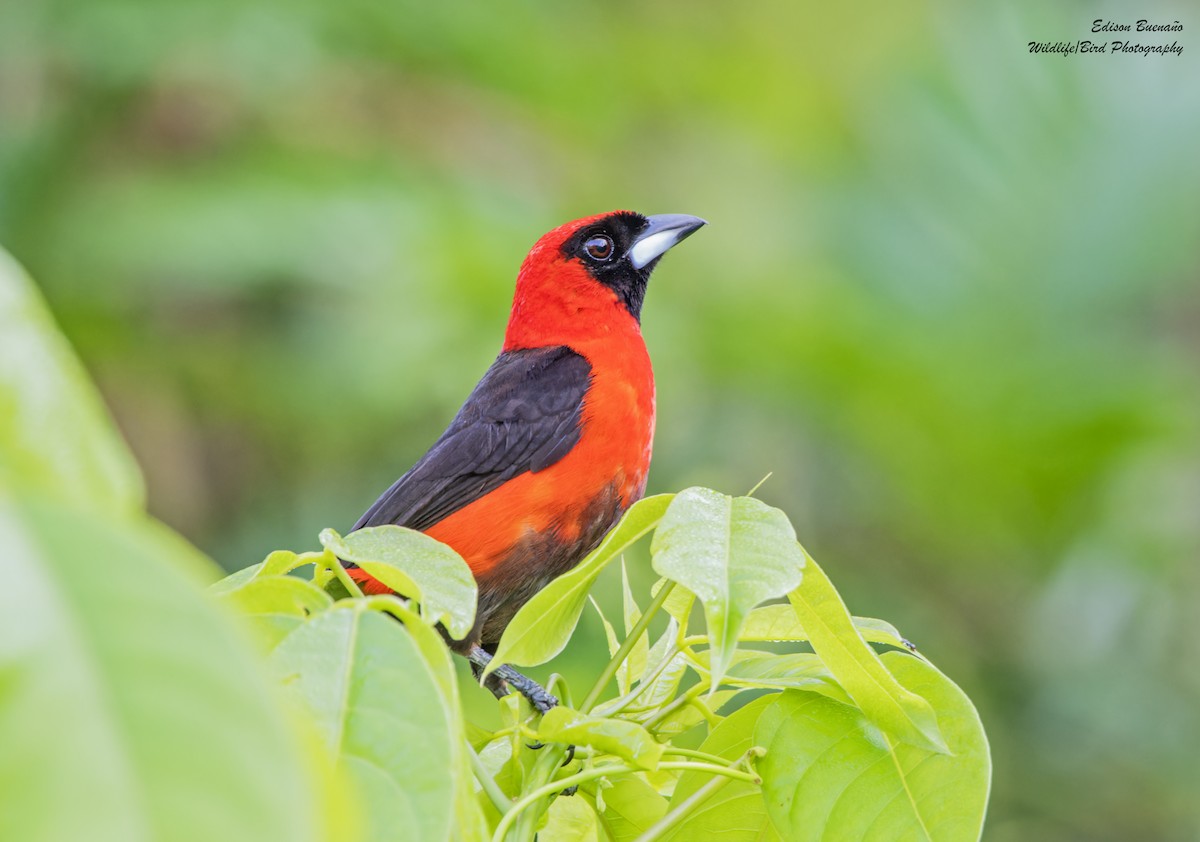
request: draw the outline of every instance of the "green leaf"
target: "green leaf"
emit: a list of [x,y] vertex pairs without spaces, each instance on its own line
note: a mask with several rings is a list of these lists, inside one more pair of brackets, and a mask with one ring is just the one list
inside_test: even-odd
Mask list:
[[273,575],[254,578],[235,589],[221,595],[222,601],[239,612],[248,616],[271,615],[285,615],[303,618],[320,612],[333,604],[333,598],[310,582],[293,576]]
[[[644,631],[635,642],[628,656],[618,669],[617,678],[619,687],[625,686],[621,693],[628,692],[629,686],[644,673],[649,652],[648,631]],[[622,559],[623,622],[626,636],[630,634],[633,627],[641,617],[642,613],[632,593],[624,560]]]
[[603,569],[629,547],[658,525],[675,495],[666,494],[644,498],[632,506],[596,549],[575,568],[551,582],[524,605],[506,628],[493,659],[485,671],[485,675],[505,663],[532,666],[544,663],[562,651],[576,627],[590,588]]
[[302,555],[286,550],[278,550],[270,552],[265,560],[258,567],[258,572],[255,576],[278,575],[283,575],[307,564],[313,563],[320,554],[316,553],[309,553]]
[[[641,684],[635,692],[634,706],[644,711],[633,716],[639,721],[650,721],[658,712],[658,708],[674,695],[686,671],[687,663],[683,655],[676,650],[674,644],[678,631],[674,618],[669,618],[667,628],[648,652],[646,668],[640,680]],[[599,706],[598,710],[602,710],[607,706],[619,705],[622,701],[619,697]]]
[[794,530],[784,513],[750,497],[732,498],[704,488],[690,488],[678,494],[665,514],[652,542],[653,565],[656,572],[681,584],[696,595],[703,604],[713,656],[711,687],[715,690],[736,649],[738,636],[748,614],[759,603],[785,594],[800,585],[805,556],[796,542]]
[[[776,604],[756,608],[750,613],[739,637],[741,642],[797,642],[810,640],[808,634],[802,626],[795,610],[790,604]],[[853,617],[852,621],[861,636],[868,642],[907,648],[895,627],[885,621],[872,618]]]
[[599,816],[600,822],[612,842],[632,842],[664,816],[667,809],[667,801],[639,776],[630,775],[617,778],[603,790],[604,809]]
[[4,250],[0,249],[0,359],[5,363],[0,368],[0,486],[31,491],[36,490],[79,507],[123,514],[135,514],[143,508],[144,490],[139,468],[116,430],[96,390],[65,338],[60,334],[39,293],[23,271]]
[[856,629],[840,597],[816,562],[809,557],[804,580],[799,588],[789,594],[789,599],[803,627],[807,630],[812,647],[855,703],[871,721],[894,737],[914,745],[945,752],[946,746],[939,730],[936,716],[927,701],[904,687],[887,671],[879,657]]
[[546,825],[537,832],[537,842],[608,842],[607,837],[601,831],[599,818],[591,803],[585,798],[579,797],[555,798],[549,807]]
[[[333,600],[327,593],[306,580],[287,575],[269,575],[250,578],[238,587],[218,594],[219,601],[246,618],[256,631],[269,651],[308,617],[333,605]],[[216,584],[224,586],[228,578]]]
[[263,565],[261,563],[244,568],[226,576],[211,584],[208,589],[210,594],[219,597],[223,596],[236,590],[250,581],[260,572]]
[[370,838],[446,839],[451,829],[455,801],[453,721],[438,682],[410,632],[401,623],[357,606],[337,606],[312,618],[286,637],[273,652],[272,661],[278,675],[304,702],[339,767],[348,774],[363,803]]
[[318,839],[332,812],[347,812],[337,789],[319,793],[319,753],[309,751],[281,709],[281,693],[262,676],[243,635],[207,595],[201,582],[216,568],[171,533],[144,517],[110,518],[27,492],[16,502],[0,494],[0,743],[0,839],[28,842],[63,840],[209,840]]
[[[620,647],[620,641],[611,622],[607,618],[598,602],[589,594],[588,599],[598,615],[602,625],[610,658],[615,656]],[[619,694],[623,695],[629,691],[630,687],[629,673],[624,663],[617,670],[616,677]]]
[[432,623],[442,623],[454,639],[463,639],[474,625],[477,599],[477,587],[469,567],[459,554],[449,547],[421,532],[393,525],[387,525],[357,530],[344,537],[329,528],[320,533],[321,544],[343,560],[353,562],[394,591],[419,601],[422,616]]
[[754,737],[768,752],[758,763],[768,810],[780,834],[790,840],[852,839],[876,842],[904,839],[956,842],[980,837],[990,783],[988,744],[976,712],[964,693],[926,661],[898,651],[883,654],[884,663],[904,686],[932,701],[952,754],[942,754],[893,740],[873,726],[857,709],[818,695],[787,690],[761,715]]
[[[703,801],[663,838],[680,842],[712,838],[727,842],[782,842],[782,838],[773,828],[760,787],[748,782],[731,780],[715,793]],[[702,744],[700,750],[734,761],[754,746],[755,729],[760,716],[779,698],[777,693],[754,700],[725,718]],[[711,774],[690,770],[682,775],[671,797],[670,807],[678,806],[712,778]]]
[[442,702],[452,721],[451,763],[455,784],[454,825],[451,838],[457,842],[483,842],[489,838],[487,826],[475,792],[475,782],[466,752],[468,747],[460,737],[480,731],[464,720],[455,669],[451,654],[440,634],[396,597],[383,596],[373,599],[373,605],[386,606],[386,611],[401,619],[432,672],[442,697]]
[[668,739],[677,736],[706,721],[715,722],[721,718],[715,712],[739,694],[750,688],[732,688],[714,692],[703,698],[693,698],[690,703],[673,711],[650,729],[658,739]]
[[[751,650],[738,650],[723,680],[743,688],[786,689],[803,689],[821,693],[849,703],[850,699],[818,656],[812,653],[800,653],[780,654]],[[698,667],[706,669],[710,653],[700,652],[695,655]]]
[[654,769],[660,760],[664,746],[656,741],[646,729],[634,722],[586,715],[561,705],[552,709],[542,717],[538,727],[538,736],[541,741],[590,746],[599,751],[620,757],[643,769]]
[[[685,587],[676,587],[668,596],[663,606],[664,610],[676,621],[682,631],[686,633],[691,613],[695,600],[695,595]],[[659,589],[669,581],[665,578],[660,578],[651,589],[652,596],[657,596]]]

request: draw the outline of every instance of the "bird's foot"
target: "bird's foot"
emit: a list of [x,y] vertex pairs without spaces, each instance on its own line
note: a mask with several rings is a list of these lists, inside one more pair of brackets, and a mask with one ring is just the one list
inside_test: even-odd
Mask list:
[[[558,699],[539,684],[506,664],[490,673],[484,683],[498,699],[508,694],[510,688],[519,692],[527,698],[532,706],[543,714],[559,704]],[[477,645],[467,652],[467,657],[478,676],[492,660],[492,655]]]

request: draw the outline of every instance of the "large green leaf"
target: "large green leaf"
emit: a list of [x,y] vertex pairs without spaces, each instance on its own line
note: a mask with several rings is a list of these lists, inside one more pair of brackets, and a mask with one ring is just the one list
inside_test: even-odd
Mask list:
[[603,569],[626,549],[658,525],[675,495],[665,494],[645,498],[634,504],[594,551],[575,568],[551,582],[524,605],[507,627],[486,673],[510,662],[525,666],[533,666],[546,662],[562,651],[576,627],[590,588]]
[[895,737],[915,745],[939,751],[947,750],[934,712],[927,700],[902,686],[887,670],[878,656],[855,627],[842,600],[820,567],[810,557],[804,580],[799,588],[789,594],[789,599],[815,651],[847,693],[872,722]]
[[394,591],[419,601],[422,615],[430,622],[442,622],[454,639],[462,639],[470,630],[476,617],[477,587],[469,567],[459,554],[446,545],[421,532],[393,525],[387,525],[357,530],[344,537],[329,528],[320,533],[320,543],[343,560],[353,562]]
[[445,704],[442,688],[409,631],[397,621],[359,606],[336,606],[297,628],[275,648],[271,659],[281,679],[301,697],[340,767],[348,774],[364,804],[370,838],[378,840],[420,840],[447,839],[452,826],[455,792],[453,719]]
[[6,252],[0,249],[0,484],[15,489],[39,489],[55,497],[70,500],[75,506],[102,509],[110,512],[133,513],[142,509],[144,491],[139,470],[113,425],[93,385],[66,340],[58,332],[49,313],[30,280]]
[[489,837],[485,820],[475,790],[475,783],[467,755],[468,745],[460,736],[479,729],[466,723],[463,717],[457,679],[450,652],[439,633],[423,621],[398,598],[390,598],[387,610],[403,620],[414,642],[431,670],[440,691],[443,705],[449,714],[452,722],[452,767],[455,783],[454,824],[451,838],[457,842],[482,842]]
[[94,512],[26,493],[19,503],[0,494],[0,778],[0,839],[28,842],[64,840],[209,840],[318,839],[322,833],[322,811],[341,804],[336,787],[320,795],[308,772],[317,756],[305,750],[279,709],[280,693],[261,677],[243,637],[206,597],[200,582],[211,566],[179,540],[144,517],[104,518]]
[[875,728],[858,709],[819,695],[788,690],[762,714],[755,731],[755,741],[767,749],[767,755],[758,763],[768,810],[781,835],[790,840],[849,839],[880,842],[902,839],[956,842],[980,837],[991,778],[987,742],[976,711],[962,691],[924,660],[903,653],[891,652],[882,655],[884,663],[903,685],[931,701],[952,754],[942,754],[898,741]]
[[630,775],[617,778],[602,790],[601,797],[604,808],[599,815],[601,824],[612,842],[632,842],[664,816],[668,802],[652,787],[638,776]]
[[738,636],[749,612],[761,602],[786,594],[800,584],[805,557],[797,544],[794,530],[784,513],[750,497],[733,498],[705,488],[690,488],[678,494],[665,514],[652,542],[653,565],[656,572],[681,584],[697,596],[703,604],[713,656],[711,685],[715,690],[736,649]]
[[[772,825],[760,787],[748,782],[733,780],[726,783],[715,793],[703,801],[663,839],[684,842],[713,838],[726,842],[781,842],[781,838]],[[777,693],[754,700],[730,715],[719,724],[701,746],[701,750],[733,761],[742,756],[754,745],[755,729],[759,718],[778,698]],[[689,770],[682,775],[671,797],[670,807],[678,806],[710,780],[712,776],[702,772]]]

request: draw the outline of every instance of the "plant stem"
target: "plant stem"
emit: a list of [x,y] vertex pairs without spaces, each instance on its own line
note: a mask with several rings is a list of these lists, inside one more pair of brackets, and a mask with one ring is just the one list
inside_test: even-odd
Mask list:
[[628,709],[629,705],[645,692],[661,675],[669,665],[677,652],[672,648],[666,652],[652,674],[639,681],[638,686],[622,697],[610,700],[601,706],[603,710],[602,716],[611,716]]
[[[538,789],[546,785],[557,773],[567,752],[567,746],[562,744],[549,744],[539,752],[540,756],[526,777],[526,788]],[[520,814],[516,829],[517,839],[523,842],[531,842],[535,838],[537,822],[541,814],[538,810],[525,810]],[[555,790],[551,789],[545,797],[552,795]]]
[[704,685],[702,681],[690,688],[677,698],[667,705],[661,708],[654,716],[644,723],[644,727],[651,729],[663,721],[678,709],[692,704],[696,698],[704,691]]
[[[502,842],[518,815],[534,802],[565,789],[609,775],[623,775],[642,770],[633,765],[622,763],[612,763],[602,766],[595,766],[558,779],[535,789],[515,802],[510,811],[505,813],[492,836],[492,842]],[[660,763],[657,768],[667,770],[688,770],[705,771],[722,778],[732,778],[750,783],[761,783],[762,778],[732,767],[743,761],[739,757],[733,764],[722,766],[709,763],[693,763],[682,760],[671,763]]]
[[509,810],[504,814],[493,835],[492,842],[502,842],[516,818],[528,807],[542,798],[553,794],[563,789],[606,775],[634,771],[634,767],[624,764],[609,764],[588,769],[562,779],[557,780],[535,789],[515,802]]
[[729,782],[730,778],[726,777],[714,777],[690,796],[665,815],[636,839],[636,842],[654,842],[679,823],[697,807]]
[[[533,790],[515,802],[510,810],[504,815],[493,836],[492,842],[502,842],[514,822],[527,808],[543,798],[565,789],[599,777],[643,771],[629,764],[608,764],[585,769],[572,775],[551,782]],[[757,784],[762,782],[757,775],[734,768],[745,758],[740,758],[732,764],[723,766],[709,763],[684,761],[658,763],[657,770],[693,770],[705,772],[727,779],[735,779]]]
[[[408,611],[408,601],[391,594],[378,594],[364,597],[366,607],[390,614],[403,622],[412,617],[412,612]],[[408,613],[407,619],[400,611]]]
[[558,673],[552,673],[546,684],[546,688],[547,692],[556,695],[565,706],[572,707],[572,699],[570,691],[563,676]]
[[504,815],[512,806],[512,802],[499,788],[494,779],[483,765],[481,760],[469,742],[465,742],[465,749],[470,766],[476,779],[480,784],[483,791],[500,814]]
[[665,755],[688,757],[719,765],[728,764],[728,759],[723,757],[695,750],[678,748],[671,746],[664,750]]
[[668,580],[659,591],[642,616],[630,631],[620,647],[610,660],[579,708],[580,713],[588,713],[595,705],[609,681],[613,678],[621,664],[625,661],[637,641],[646,630],[651,620],[662,606],[675,586],[675,582]]
[[729,778],[741,780],[755,784],[761,784],[761,778],[750,772],[738,770],[734,767],[742,762],[741,758],[733,764],[724,766],[708,763],[684,761],[675,761],[658,763],[657,770],[695,770]]
[[363,592],[356,582],[351,578],[342,565],[340,560],[336,558],[331,551],[326,550],[322,558],[318,563],[330,570],[333,574],[343,585],[351,595],[360,598],[364,596]]

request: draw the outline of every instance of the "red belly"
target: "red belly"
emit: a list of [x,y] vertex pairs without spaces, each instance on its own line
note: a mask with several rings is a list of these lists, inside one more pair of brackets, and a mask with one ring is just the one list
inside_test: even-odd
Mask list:
[[654,385],[644,345],[639,341],[622,346],[620,354],[603,356],[604,363],[593,363],[592,382],[585,399],[580,441],[564,458],[541,472],[522,474],[427,529],[428,534],[454,548],[468,563],[478,580],[492,577],[514,547],[528,541],[535,535],[553,536],[564,544],[570,544],[592,530],[597,513],[596,500],[617,493],[617,516],[644,494],[654,431]]

